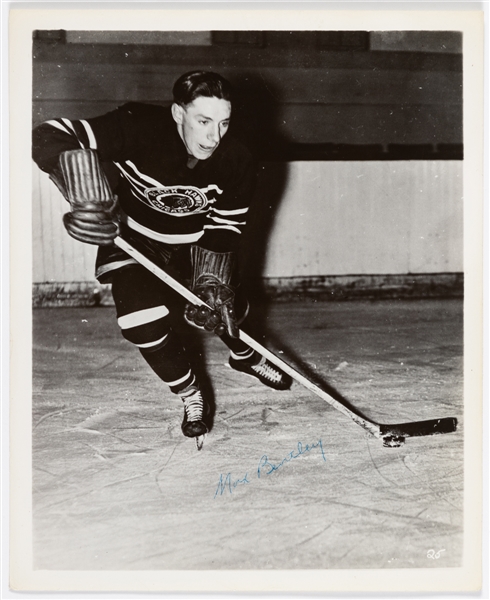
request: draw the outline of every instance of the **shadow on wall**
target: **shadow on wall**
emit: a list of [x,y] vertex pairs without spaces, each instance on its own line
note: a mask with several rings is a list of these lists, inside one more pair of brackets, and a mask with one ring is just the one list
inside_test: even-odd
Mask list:
[[288,174],[288,163],[283,161],[259,163],[257,190],[250,208],[247,220],[247,225],[242,242],[240,261],[240,277],[243,288],[244,294],[249,300],[250,310],[245,329],[252,337],[264,343],[268,336],[268,306],[271,300],[264,273],[270,235],[287,182]]
[[230,132],[233,136],[239,139],[250,149],[258,164],[258,175],[257,188],[247,218],[247,225],[242,242],[240,265],[241,279],[245,294],[251,302],[251,313],[248,322],[254,324],[254,329],[264,334],[267,318],[265,308],[267,304],[266,290],[262,279],[270,234],[278,207],[283,196],[287,180],[288,166],[287,162],[270,160],[290,141],[282,134],[278,110],[282,97],[280,90],[257,73],[241,72],[227,75],[234,87],[233,116]]
[[251,151],[258,163],[258,175],[257,190],[251,205],[247,220],[247,228],[242,241],[241,278],[248,297],[253,303],[258,302],[262,307],[266,299],[265,289],[262,283],[263,272],[266,258],[268,241],[278,207],[284,194],[288,171],[288,164],[284,161],[272,161],[272,157],[277,156],[282,148],[291,141],[282,133],[278,107],[283,100],[281,91],[272,83],[255,72],[241,72],[228,76],[235,90],[233,105],[233,116],[230,133],[242,141]]
[[259,164],[257,190],[248,215],[247,225],[242,244],[241,276],[245,284],[253,288],[249,291],[259,299],[263,298],[263,289],[259,290],[260,281],[267,275],[264,271],[270,235],[279,206],[284,194],[288,176],[288,164],[284,162],[268,162]]
[[284,136],[280,121],[280,106],[285,100],[283,92],[274,84],[264,79],[260,74],[248,72],[240,72],[228,76],[235,90],[235,96],[233,100],[233,117],[230,132],[245,143],[259,161],[268,159],[278,155],[278,151],[286,144],[292,141]]

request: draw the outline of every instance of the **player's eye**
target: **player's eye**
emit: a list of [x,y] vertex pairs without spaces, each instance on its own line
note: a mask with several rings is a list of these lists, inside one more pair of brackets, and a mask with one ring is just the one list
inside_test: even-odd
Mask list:
[[209,123],[209,121],[207,120],[200,120],[199,123],[203,125],[205,125]]

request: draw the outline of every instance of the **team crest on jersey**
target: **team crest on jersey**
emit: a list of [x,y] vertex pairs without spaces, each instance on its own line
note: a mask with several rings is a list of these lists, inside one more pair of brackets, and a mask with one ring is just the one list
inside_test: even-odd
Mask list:
[[145,190],[145,195],[150,205],[154,208],[169,215],[176,216],[185,216],[205,212],[208,210],[209,205],[217,201],[210,192],[215,192],[220,194],[223,192],[215,185],[211,185],[206,188],[199,188],[192,186],[170,186],[151,188]]

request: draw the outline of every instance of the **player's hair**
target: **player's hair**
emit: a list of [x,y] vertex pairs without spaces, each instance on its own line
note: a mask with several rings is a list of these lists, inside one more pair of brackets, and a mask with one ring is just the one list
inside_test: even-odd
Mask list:
[[183,74],[175,83],[173,89],[173,98],[175,103],[180,105],[185,106],[191,103],[198,97],[202,96],[223,99],[231,102],[232,96],[232,89],[231,85],[225,78],[218,74],[210,71],[194,71]]

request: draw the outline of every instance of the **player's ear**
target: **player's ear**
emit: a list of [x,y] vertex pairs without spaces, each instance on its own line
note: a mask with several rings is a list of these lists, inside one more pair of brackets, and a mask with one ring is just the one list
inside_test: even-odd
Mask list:
[[174,121],[178,124],[182,124],[184,108],[180,105],[175,103],[173,103],[171,107],[171,110]]

